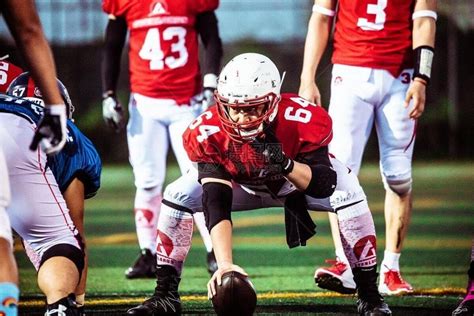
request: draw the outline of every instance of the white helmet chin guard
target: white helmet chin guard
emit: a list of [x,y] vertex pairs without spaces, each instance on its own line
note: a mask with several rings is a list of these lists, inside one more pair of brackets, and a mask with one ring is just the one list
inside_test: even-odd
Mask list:
[[[245,141],[253,139],[263,132],[263,123],[271,123],[276,115],[280,98],[280,90],[284,75],[281,77],[275,64],[267,57],[263,55],[255,53],[245,53],[235,57],[225,65],[219,76],[217,87],[215,95],[219,116],[225,130],[232,139],[239,141]],[[264,105],[262,113],[255,121],[243,123],[236,123],[229,115],[229,108],[245,109],[256,108]]]

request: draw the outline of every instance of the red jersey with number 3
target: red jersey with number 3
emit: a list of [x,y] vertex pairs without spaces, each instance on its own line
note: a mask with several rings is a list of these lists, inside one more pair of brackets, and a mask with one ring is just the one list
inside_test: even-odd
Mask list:
[[[190,125],[183,135],[184,146],[190,159],[195,162],[211,163],[223,166],[236,182],[243,184],[250,181],[258,182],[260,177],[262,182],[266,180],[267,173],[262,172],[265,165],[263,156],[251,143],[240,143],[233,141],[223,129],[218,116],[217,108],[213,107],[199,116]],[[324,108],[315,105],[293,94],[283,94],[279,106],[277,115],[272,124],[275,135],[280,142],[284,153],[292,159],[297,159],[298,155],[314,151],[323,146],[327,146],[332,138],[332,121]],[[282,177],[278,175],[277,180]]]
[[178,104],[189,104],[189,99],[201,90],[201,79],[198,58],[198,37],[195,27],[196,17],[199,13],[217,9],[219,0],[103,0],[102,6],[105,12],[112,15],[125,18],[130,33],[129,38],[129,66],[131,91],[150,97],[176,100]]
[[4,60],[0,61],[0,93],[6,93],[7,90],[10,84],[13,80],[14,79],[22,73],[24,73],[22,69]]
[[387,70],[396,78],[404,68],[413,68],[412,49],[412,16],[415,0],[339,0],[334,39],[334,51],[332,59],[332,63],[383,69]]

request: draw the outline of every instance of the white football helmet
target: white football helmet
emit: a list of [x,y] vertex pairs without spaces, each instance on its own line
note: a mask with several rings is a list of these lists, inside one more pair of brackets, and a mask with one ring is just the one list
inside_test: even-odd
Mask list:
[[[280,90],[283,79],[280,75],[276,65],[267,57],[263,55],[255,53],[245,53],[235,57],[225,65],[219,76],[215,96],[219,117],[225,130],[231,138],[237,141],[246,141],[251,140],[260,135],[263,131],[263,123],[268,123],[272,122],[276,115],[280,98]],[[261,105],[265,106],[261,114],[258,119],[249,123],[236,123],[229,115],[229,108],[243,108],[248,109],[252,107],[260,107]]]

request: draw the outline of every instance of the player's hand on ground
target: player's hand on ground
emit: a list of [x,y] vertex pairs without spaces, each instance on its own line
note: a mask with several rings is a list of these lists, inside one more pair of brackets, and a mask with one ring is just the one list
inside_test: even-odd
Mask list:
[[46,154],[51,155],[57,154],[63,147],[66,141],[67,129],[66,124],[66,108],[64,104],[60,104],[47,107],[44,110],[43,116],[38,123],[33,139],[30,146],[30,150],[37,150],[39,143],[42,149]]
[[315,82],[308,83],[304,83],[302,82],[299,89],[298,95],[303,98],[319,106],[321,106],[321,95],[319,90]]
[[413,106],[408,116],[412,119],[418,119],[423,113],[425,107],[426,95],[426,83],[419,78],[415,78],[412,82],[406,94],[405,104],[403,105],[407,108],[410,104],[410,101],[413,100]]
[[117,99],[115,95],[111,94],[111,95],[104,96],[102,103],[103,117],[106,124],[108,126],[117,132],[121,131],[125,127],[125,122],[124,109],[120,103]]
[[223,264],[219,264],[219,266],[215,273],[212,276],[207,285],[208,293],[208,299],[212,299],[212,298],[216,293],[216,285],[221,285],[222,283],[222,277],[226,272],[235,271],[243,275],[248,276],[248,275],[240,266],[230,263],[221,263]]

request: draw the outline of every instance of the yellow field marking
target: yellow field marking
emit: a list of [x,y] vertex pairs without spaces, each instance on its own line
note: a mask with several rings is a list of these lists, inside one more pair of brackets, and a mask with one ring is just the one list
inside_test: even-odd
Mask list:
[[[332,292],[299,293],[297,292],[269,292],[267,293],[262,293],[257,295],[259,300],[282,299],[300,299],[323,298],[350,297],[353,295],[345,295]],[[86,302],[88,307],[99,306],[130,305],[139,304],[149,297],[129,297],[119,298],[111,297],[109,298],[88,298]],[[408,296],[436,296],[457,295],[461,295],[465,293],[465,289],[461,288],[435,288],[431,289],[427,289],[416,291]],[[20,300],[20,307],[31,308],[44,306],[44,300],[34,299],[29,299],[27,300]],[[185,295],[180,297],[183,302],[203,302],[208,300],[206,295]]]

